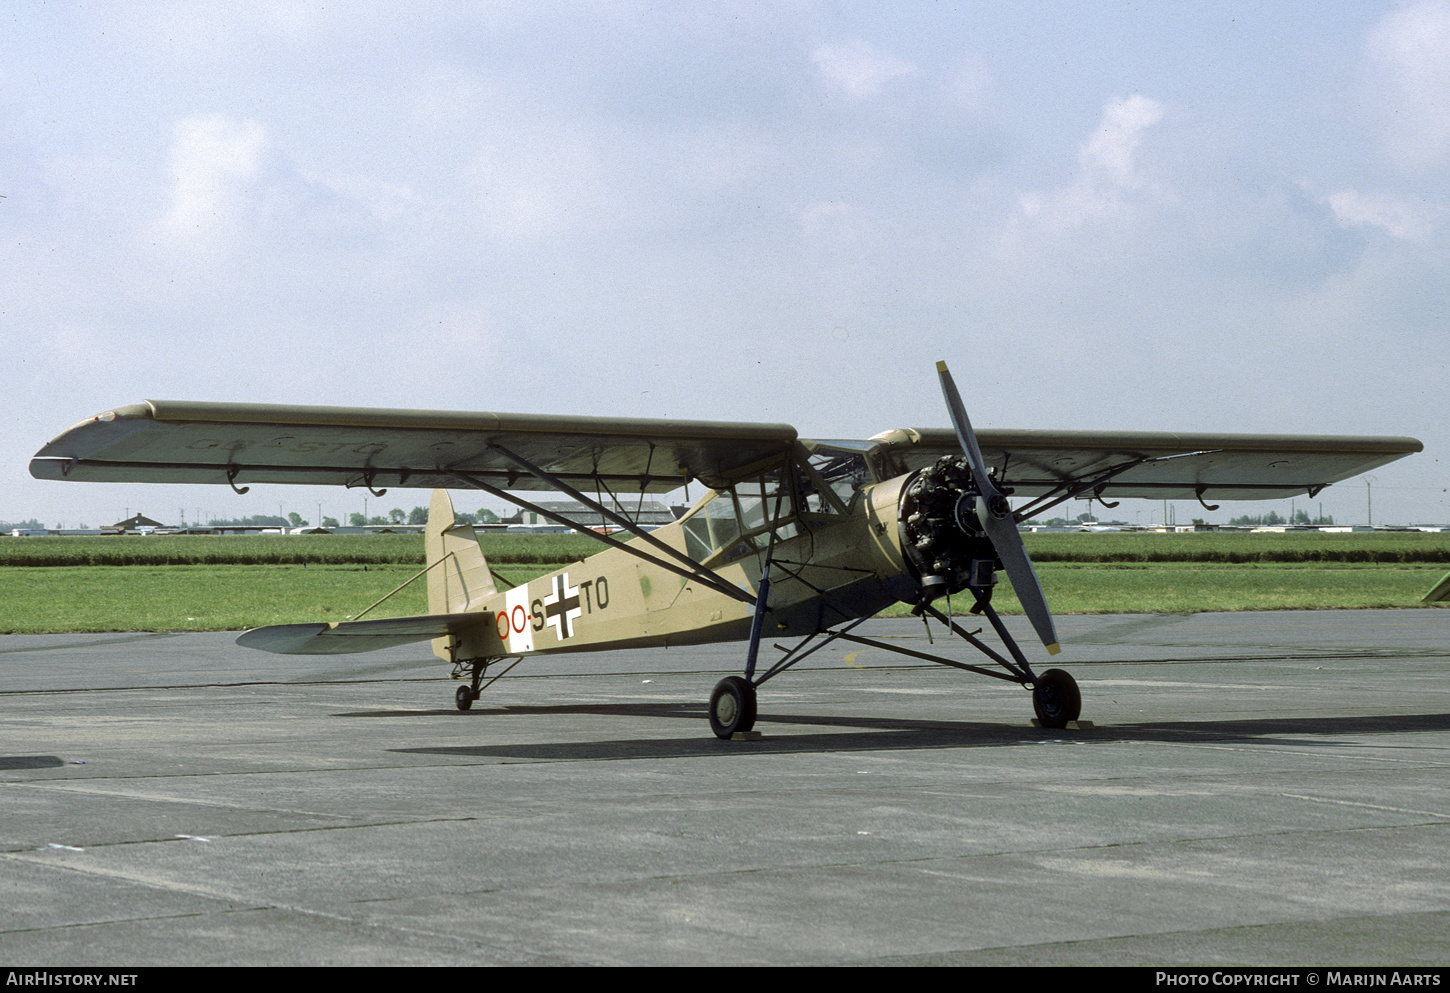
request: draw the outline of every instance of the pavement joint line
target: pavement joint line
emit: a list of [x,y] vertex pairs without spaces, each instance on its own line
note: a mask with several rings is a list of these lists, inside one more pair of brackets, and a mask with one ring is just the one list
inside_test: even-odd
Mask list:
[[1425,817],[1450,819],[1450,813],[1442,813],[1435,811],[1428,811],[1403,808],[1323,797],[1318,797],[1300,794],[1281,793],[1277,794],[1283,797],[1319,803],[1356,807]]
[[[0,690],[0,696],[23,695],[65,694],[88,692],[143,692],[189,690],[203,690],[265,686],[289,687],[296,686],[336,686],[390,684],[410,682],[424,683],[463,682],[468,680],[450,680],[438,670],[431,675],[378,678],[360,678],[305,680],[254,680],[250,681],[172,684],[148,684],[140,686],[91,686],[41,689]],[[511,674],[508,680],[561,680],[603,677],[607,678],[636,677],[657,678],[673,676],[698,677],[702,674],[692,671],[660,670],[656,671],[581,672],[532,674],[528,673]],[[870,671],[909,670],[937,671],[936,665],[885,665],[857,667]],[[792,668],[802,672],[832,671],[840,667],[836,664],[822,665],[803,665]]]
[[[105,927],[123,923],[193,919],[224,919],[233,915],[280,912],[333,921],[371,931],[425,936],[434,940],[443,939],[470,947],[477,943],[477,936],[443,928],[428,927],[376,919],[365,911],[365,907],[418,898],[416,893],[351,901],[346,906],[359,908],[355,914],[279,901],[259,903],[200,886],[183,884],[130,873],[49,862],[43,864],[116,880],[163,892],[175,892],[240,906],[219,908],[213,912],[73,923],[44,928],[29,928],[0,932],[6,934],[36,934],[59,933],[90,927]],[[1104,844],[1070,849],[1049,846],[1040,850],[1009,850],[998,852],[897,860],[826,863],[793,867],[792,871],[827,873],[886,864],[906,867],[948,862],[961,863],[990,858],[1022,858],[1047,853],[1060,857],[1074,853],[1111,852],[1122,853],[1125,849],[1158,846],[1168,849],[1217,842],[1228,838],[1201,838]],[[681,881],[703,885],[709,879],[780,872],[780,867],[761,866],[721,873],[666,874],[598,881],[588,885],[606,887],[614,885]],[[1215,928],[1130,932],[1062,941],[965,949],[973,952],[1055,945],[1065,947],[1095,942],[1226,930]],[[503,886],[447,892],[449,896],[464,897],[496,894],[518,894],[538,890],[568,891],[569,886]],[[1229,927],[1233,930],[1282,926],[1288,924],[1354,919],[1365,915],[1301,918],[1279,914],[1277,919]],[[886,957],[903,960],[926,955],[954,954],[963,950],[936,950],[923,953],[909,953]],[[1424,911],[1404,910],[1389,916],[1399,917]]]
[[130,923],[205,918],[213,915],[203,912],[184,913],[109,919],[102,921],[78,922],[62,924],[0,930],[0,935],[44,934],[74,929]]
[[[90,787],[87,781],[37,781],[0,784],[116,798],[147,803],[166,803],[211,807],[216,809],[314,817],[347,817],[336,812],[230,803],[186,796]],[[1256,799],[1273,796],[1360,807],[1421,816],[1450,818],[1450,813],[1382,805],[1277,791],[1268,783],[1262,786],[1244,786],[1244,776],[1207,775],[1171,780],[1171,786],[1197,785],[1229,797]],[[961,795],[961,790],[968,790],[967,797],[992,796],[992,789],[1026,789],[1051,792],[1061,787],[1057,781],[1027,783],[1006,777],[1000,781],[960,783],[960,790],[938,782],[899,785],[891,792],[904,800],[916,795]],[[695,801],[703,795],[667,790],[660,792],[628,795],[603,794],[598,798],[631,804],[647,800]],[[1087,781],[1097,787],[1121,784],[1140,786],[1161,783],[1161,777],[1146,775],[1138,777],[1104,776]],[[769,799],[793,793],[789,787],[743,792],[736,795]],[[374,825],[424,823],[432,821],[475,820],[479,817],[456,817],[369,822]],[[1285,770],[1268,770],[1251,777],[1256,782],[1301,774]],[[310,774],[311,770],[233,774],[238,777]],[[855,792],[845,787],[817,789],[820,795],[850,796]],[[1444,772],[1444,765],[1428,764],[1417,767],[1418,771],[1434,774]],[[353,770],[371,775],[376,769]],[[540,803],[536,809],[546,809],[553,804]],[[404,772],[415,767],[393,767]],[[1074,785],[1086,781],[1074,778]]]
[[[292,776],[322,773],[362,773],[422,769],[551,764],[571,764],[604,760],[581,758],[490,757],[474,761],[449,753],[449,761],[359,767],[348,765],[324,766],[296,769],[159,772],[128,776],[106,775],[77,778],[0,779],[0,786],[24,786],[103,794],[107,792],[87,785],[96,782],[124,782],[130,780],[179,780],[234,776]],[[1171,747],[1315,757],[1322,748],[1399,749],[1450,751],[1444,748],[1394,744],[1311,742],[1298,745],[1276,741],[1271,735],[1249,744],[1222,744],[1201,740],[1175,740],[1159,735],[1151,743]],[[1093,741],[1080,738],[1023,739],[1015,745],[1070,744],[1095,744],[1101,747],[1144,744],[1125,732],[1141,730],[1141,725],[1100,725],[1093,730],[1099,733]],[[1359,755],[1364,761],[1405,766],[1411,761],[1397,756]],[[865,730],[856,729],[838,732],[841,736],[860,733],[894,734],[918,729],[908,728]],[[1434,772],[1444,767],[1429,759],[1409,766]],[[1173,730],[1184,736],[1219,734],[1187,727]],[[775,756],[796,754],[794,750],[778,749],[760,754]],[[850,749],[842,755],[857,757],[874,749]],[[1000,731],[1039,730],[1002,724]],[[774,744],[790,744],[785,737],[777,735]],[[677,738],[660,738],[658,742],[667,743],[681,740]],[[472,747],[438,744],[438,748]],[[135,796],[117,791],[114,796]],[[1286,734],[1300,734],[1313,732],[1275,732]],[[32,770],[8,770],[13,773]],[[922,733],[943,729],[931,728]]]
[[[1444,914],[1444,909],[1408,910],[1378,915],[1360,913],[1300,919],[1284,919],[1245,924],[1223,925],[1200,928],[1157,931],[1145,930],[1093,937],[1012,945],[981,946],[921,953],[905,953],[871,957],[865,960],[882,964],[907,964],[926,957],[1021,951],[1031,949],[1067,948],[1134,939],[1162,939],[1201,935],[1242,933],[1291,925],[1318,924],[1363,920],[1367,915],[1379,919],[1386,917],[1408,917]],[[1203,964],[1185,966],[1174,961],[1173,970],[1179,972],[1202,972]],[[1262,963],[1268,969],[1294,969],[1279,963]],[[1351,964],[1348,969],[1364,968],[1363,964]],[[1151,963],[1138,963],[1146,967]]]
[[[341,922],[359,927],[447,940],[467,948],[478,948],[477,934],[461,934],[447,930],[429,929],[413,925],[404,925],[394,922],[367,919],[359,915],[350,915],[279,903],[219,909],[215,911],[180,915],[164,915],[58,925],[50,927],[0,932],[0,934],[14,934],[58,932],[72,929],[113,926],[118,924],[191,919],[210,919],[232,915],[280,912],[297,914]],[[581,959],[580,964],[595,964]],[[352,901],[358,905],[369,901]]]
[[70,866],[65,868],[85,874],[123,881],[162,892],[179,892],[198,897],[239,904],[240,906],[208,912],[143,916],[1,931],[0,934],[44,933],[80,928],[184,919],[208,919],[223,915],[279,911],[333,920],[362,927],[448,938],[471,944],[475,939],[467,935],[365,919],[359,915],[352,915],[281,902],[258,903],[211,891],[195,885],[174,884],[164,885],[154,880],[129,873]]
[[[1446,827],[1442,819],[1408,824],[1371,824],[1305,829],[1301,828],[1214,834],[1181,838],[1149,839],[1100,843],[1069,848],[1051,846],[911,857],[803,863],[791,866],[761,865],[688,874],[674,873],[623,877],[597,883],[601,885],[625,882],[721,878],[787,871],[819,871],[877,866],[908,866],[975,861],[993,858],[1029,858],[1042,855],[1064,856],[1076,854],[1155,848],[1179,848],[1252,839],[1270,839],[1289,836],[1319,837]],[[241,840],[321,832],[469,822],[485,819],[478,817],[428,818],[420,821],[393,821],[346,825],[329,825],[223,834],[213,833],[213,840]],[[134,873],[35,857],[53,852],[51,848],[29,848],[0,853],[0,857],[36,866],[52,867],[97,875],[131,879]],[[97,853],[137,846],[178,842],[184,839],[169,837],[111,842],[83,847],[77,854]],[[458,896],[476,892],[503,892],[510,888],[497,886],[481,890],[441,890]],[[135,881],[143,883],[150,877],[136,876]],[[886,835],[873,835],[873,841],[885,839]],[[540,887],[519,886],[520,891]],[[196,892],[206,894],[204,888],[196,887]]]
[[[480,816],[457,816],[453,817],[430,817],[413,820],[385,820],[356,823],[339,823],[248,831],[224,832],[212,832],[208,837],[210,841],[278,837],[319,832],[471,822],[488,819]],[[66,846],[66,850],[71,850],[81,853],[99,852],[135,846],[163,844],[194,840],[183,836],[175,835],[166,837],[129,839],[77,846]],[[33,858],[37,854],[48,854],[56,849],[49,843],[44,847],[29,846],[0,851],[0,857],[47,865],[57,864],[50,860]],[[246,808],[262,813],[270,812],[262,808]],[[345,815],[328,815],[338,817]]]
[[[1253,751],[1257,754],[1277,754],[1308,758],[1318,756],[1321,748],[1343,748],[1341,744],[1332,742],[1320,743],[1308,743],[1293,747],[1283,743],[1278,747],[1266,747],[1269,743],[1223,745],[1205,741],[1182,741],[1160,740],[1154,743],[1168,747],[1183,748],[1196,748],[1208,750],[1239,752]],[[1367,762],[1379,763],[1383,765],[1404,765],[1406,760],[1390,756],[1363,755],[1358,757]],[[1429,770],[1438,770],[1444,768],[1439,763],[1430,762],[1422,765],[1418,764],[1411,767]]]
[[[1071,663],[1075,669],[1095,666],[1186,665],[1393,659],[1450,659],[1450,652],[1435,649],[1354,651],[1307,649],[1303,652],[1277,655],[1205,656],[1164,658],[1075,660]],[[309,680],[294,679],[172,684],[148,684],[140,686],[84,686],[56,688],[0,690],[0,696],[55,695],[102,692],[106,693],[202,690],[255,687],[358,686],[406,683],[442,683],[447,677],[435,675]],[[675,670],[548,673],[544,674],[519,673],[510,675],[509,680],[561,680],[604,677],[695,677],[701,673]],[[799,672],[831,672],[846,668],[870,671],[907,671],[940,672],[939,667],[931,664],[857,665],[835,662],[826,664],[803,664],[794,668]]]
[[[288,828],[271,828],[251,831],[213,832],[208,836],[211,840],[259,838],[273,836],[278,837],[319,832],[416,826],[434,824],[466,823],[491,819],[485,816],[469,815],[465,816],[429,817],[414,819],[394,819],[358,822],[300,826]],[[191,840],[175,835],[165,837],[134,839],[100,843],[85,846],[80,850],[88,852],[139,845],[168,844]],[[11,856],[49,852],[50,848],[36,848],[32,847],[4,853]],[[263,813],[268,812],[263,808],[247,808]],[[336,817],[342,817],[347,815],[329,815]]]

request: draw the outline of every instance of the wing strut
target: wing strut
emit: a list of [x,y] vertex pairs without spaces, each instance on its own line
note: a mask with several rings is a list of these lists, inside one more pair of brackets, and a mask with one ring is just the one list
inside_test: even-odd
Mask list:
[[[575,530],[607,545],[617,548],[688,580],[697,582],[742,602],[753,605],[757,599],[750,593],[724,582],[717,577],[698,568],[685,569],[669,561],[587,528],[583,528],[576,522],[493,486],[472,474],[459,470],[449,470],[451,475],[475,487],[561,525]],[[608,512],[595,501],[580,495],[580,501],[592,509]]]
[[[636,536],[656,550],[666,553],[683,563],[685,567],[693,571],[698,570],[698,564],[684,553],[666,544],[625,517],[610,510],[599,501],[591,499],[556,476],[536,466],[500,445],[494,444],[489,446],[531,474],[568,495]],[[719,579],[710,585],[719,584]]]
[[[870,646],[914,658],[960,669],[1030,687],[1038,683],[1038,678],[1027,663],[1015,641],[990,606],[984,603],[984,610],[1016,663],[994,650],[975,636],[976,632],[968,632],[931,605],[918,608],[939,620],[953,632],[1001,667],[1005,672],[917,651],[885,641],[853,635],[850,631],[870,617],[858,618],[840,629],[819,631],[808,636],[793,648],[778,644],[773,647],[785,654],[760,677],[751,681],[757,687],[837,639]],[[822,641],[812,644],[817,638],[823,636]]]

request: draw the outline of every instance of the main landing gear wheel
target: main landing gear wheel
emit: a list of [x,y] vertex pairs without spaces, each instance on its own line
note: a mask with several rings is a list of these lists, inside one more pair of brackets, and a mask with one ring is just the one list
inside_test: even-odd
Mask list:
[[1054,668],[1043,672],[1039,677],[1033,691],[1034,708],[1041,725],[1048,728],[1064,728],[1069,722],[1078,720],[1081,708],[1080,692],[1074,678],[1067,672]]
[[712,693],[709,705],[709,718],[712,730],[717,737],[728,740],[736,732],[745,732],[752,729],[756,718],[756,688],[742,677],[730,676],[721,680]]
[[455,696],[456,704],[457,708],[461,711],[466,711],[470,710],[473,702],[477,697],[477,693],[468,685],[462,685],[457,688]]

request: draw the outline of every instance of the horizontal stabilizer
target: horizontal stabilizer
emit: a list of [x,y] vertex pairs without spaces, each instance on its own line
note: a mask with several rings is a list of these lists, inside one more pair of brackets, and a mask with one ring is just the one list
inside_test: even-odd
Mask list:
[[1432,590],[1423,597],[1422,602],[1430,603],[1435,602],[1450,601],[1450,572],[1448,572]]
[[402,645],[458,633],[479,623],[486,615],[476,613],[464,614],[455,613],[371,620],[280,625],[252,629],[239,636],[236,643],[241,646],[281,654],[341,654],[363,652]]

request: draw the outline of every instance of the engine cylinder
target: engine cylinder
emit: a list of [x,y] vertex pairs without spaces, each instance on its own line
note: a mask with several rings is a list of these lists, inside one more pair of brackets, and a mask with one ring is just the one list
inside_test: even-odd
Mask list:
[[968,587],[987,588],[995,582],[994,571],[1001,567],[994,547],[982,527],[977,513],[978,490],[968,460],[962,456],[944,456],[933,464],[919,471],[902,486],[898,516],[901,544],[907,562],[915,572],[927,601]]

